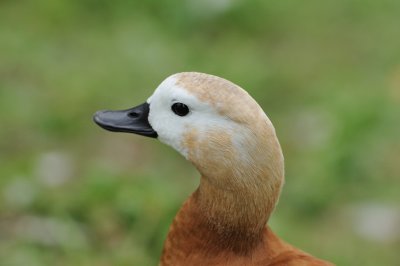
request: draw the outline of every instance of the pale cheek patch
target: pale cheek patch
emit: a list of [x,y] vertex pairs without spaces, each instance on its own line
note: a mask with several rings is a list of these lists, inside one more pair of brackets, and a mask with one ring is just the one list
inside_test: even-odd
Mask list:
[[158,134],[158,139],[162,142],[172,147],[179,152],[185,157],[188,158],[188,150],[182,144],[182,135],[187,129],[187,124],[195,123],[197,121],[191,121],[191,117],[179,117],[171,111],[171,105],[173,104],[173,100],[184,102],[186,104],[191,105],[191,103],[196,101],[195,97],[184,90],[180,89],[175,86],[176,80],[174,76],[171,76],[161,83],[151,97],[149,97],[148,102],[150,106],[149,122],[153,128]]

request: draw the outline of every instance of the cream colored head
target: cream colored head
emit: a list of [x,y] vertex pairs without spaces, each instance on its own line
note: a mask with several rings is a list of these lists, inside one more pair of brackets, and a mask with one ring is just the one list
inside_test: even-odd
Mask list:
[[[245,91],[238,86],[224,79],[207,74],[192,72],[173,74],[162,82],[148,101],[150,105],[149,122],[158,135],[161,141],[173,147],[195,165],[202,175],[213,185],[227,190],[248,189],[260,189],[260,181],[266,190],[274,190],[279,194],[280,188],[283,181],[283,155],[272,124],[256,101]],[[171,109],[171,105],[179,102],[189,107],[189,113],[184,116],[178,116]]]

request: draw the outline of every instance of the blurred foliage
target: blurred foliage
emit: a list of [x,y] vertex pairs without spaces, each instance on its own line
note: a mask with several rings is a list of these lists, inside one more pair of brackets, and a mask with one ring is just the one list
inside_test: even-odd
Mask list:
[[400,2],[391,0],[283,1],[208,0],[204,1],[52,0],[22,1],[2,0],[0,7],[0,265],[156,265],[168,227],[179,206],[197,185],[197,174],[193,167],[171,149],[153,140],[130,135],[110,134],[99,129],[91,121],[92,112],[102,108],[118,109],[132,106],[144,101],[164,78],[173,73],[193,70],[222,76],[244,87],[261,105],[274,123],[284,150],[286,163],[286,184],[278,207],[270,223],[273,229],[287,241],[319,257],[334,261],[339,265],[399,265],[400,221],[385,217],[385,212],[377,212],[369,218],[379,233],[385,225],[374,221],[394,222],[395,232],[389,231],[392,238],[369,238],[357,232],[357,206],[379,205],[399,212],[400,160],[400,16]]

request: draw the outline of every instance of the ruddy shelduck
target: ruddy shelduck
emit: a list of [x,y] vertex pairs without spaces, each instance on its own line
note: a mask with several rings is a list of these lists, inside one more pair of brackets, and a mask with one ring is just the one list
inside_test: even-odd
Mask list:
[[130,109],[119,111],[100,111],[95,114],[94,121],[102,127],[110,131],[129,132],[158,139],[162,142],[173,147],[195,166],[201,175],[199,187],[182,206],[171,225],[165,242],[159,265],[189,266],[202,265],[271,265],[334,265],[328,262],[318,259],[286,243],[275,235],[267,224],[269,218],[277,203],[284,180],[284,161],[281,148],[272,123],[254,99],[243,89],[231,82],[216,76],[194,72],[186,72],[172,75],[163,81],[148,100],[143,104]]

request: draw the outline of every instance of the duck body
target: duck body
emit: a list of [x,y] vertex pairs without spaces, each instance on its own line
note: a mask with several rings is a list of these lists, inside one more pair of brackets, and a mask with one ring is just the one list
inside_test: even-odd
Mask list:
[[173,221],[166,239],[159,265],[311,265],[331,265],[291,246],[278,238],[266,224],[277,203],[284,180],[284,162],[281,148],[272,123],[254,99],[245,91],[238,86],[222,78],[197,72],[186,72],[173,75],[162,82],[146,103],[131,109],[119,111],[98,111],[94,118],[95,122],[104,128],[113,131],[122,131],[157,138],[179,152],[196,167],[201,176],[199,187],[184,204]]

